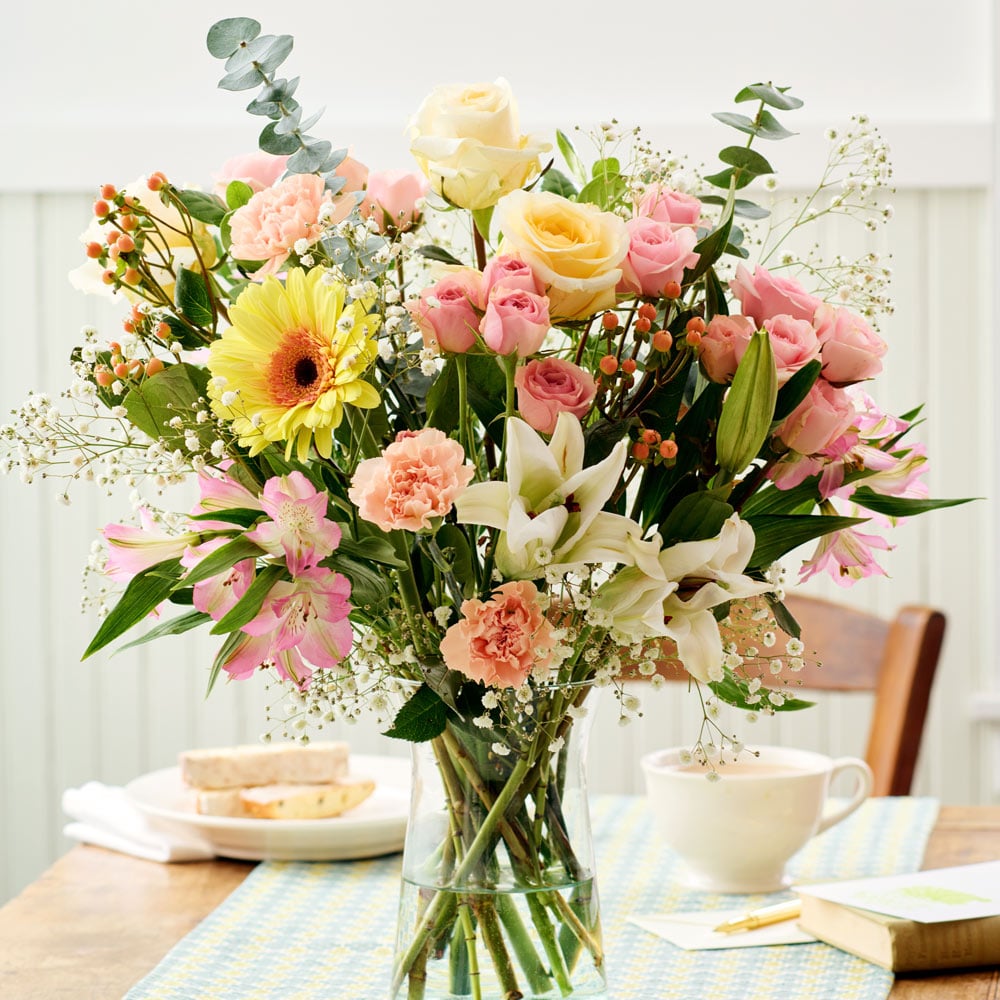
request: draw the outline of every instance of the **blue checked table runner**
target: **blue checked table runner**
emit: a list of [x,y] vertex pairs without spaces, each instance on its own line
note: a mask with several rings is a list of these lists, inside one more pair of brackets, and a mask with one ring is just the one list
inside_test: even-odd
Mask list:
[[[272,862],[260,864],[237,890],[173,949],[150,974],[130,990],[125,1000],[386,1000],[394,937],[400,866],[399,854],[365,861],[312,863]],[[611,1000],[884,1000],[892,986],[892,973],[821,943],[712,951],[684,951],[626,921],[633,914],[732,907],[735,898],[690,890],[675,881],[675,857],[659,842],[645,798],[599,795],[591,801]],[[791,861],[790,874],[802,880],[846,879],[918,870],[939,806],[932,799],[888,798],[869,800],[852,816],[811,842]],[[749,908],[787,897],[745,897]]]

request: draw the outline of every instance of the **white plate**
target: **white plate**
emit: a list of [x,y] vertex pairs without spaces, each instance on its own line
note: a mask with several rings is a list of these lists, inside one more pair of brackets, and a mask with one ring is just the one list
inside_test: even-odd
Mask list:
[[402,849],[409,808],[410,763],[408,759],[383,756],[352,755],[350,759],[350,778],[370,777],[376,782],[375,791],[366,801],[342,816],[320,819],[279,820],[209,816],[198,814],[195,808],[196,793],[182,781],[178,767],[161,769],[136,778],[125,787],[129,797],[157,826],[176,829],[188,836],[197,836],[220,856],[248,860],[283,860],[316,861],[358,859],[391,853]]

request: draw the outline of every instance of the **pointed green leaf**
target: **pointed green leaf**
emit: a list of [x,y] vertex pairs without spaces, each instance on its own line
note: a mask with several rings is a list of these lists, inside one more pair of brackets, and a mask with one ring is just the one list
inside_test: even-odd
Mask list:
[[755,151],[744,146],[729,146],[720,151],[719,158],[725,163],[756,175],[771,174],[775,173],[774,169],[764,157]]
[[227,636],[215,657],[210,672],[205,696],[208,697],[213,689],[225,663],[240,644],[248,638],[246,634],[236,631]]
[[166,636],[182,634],[212,619],[208,614],[195,610],[191,610],[154,628],[139,638],[117,648],[113,655],[117,655],[125,650],[135,647]]
[[180,312],[194,325],[205,328],[211,328],[214,320],[211,300],[204,275],[181,266],[178,273],[175,290],[175,302]]
[[733,514],[733,508],[723,498],[712,492],[706,491],[699,491],[682,498],[673,508],[659,529],[665,547],[684,541],[692,541],[712,538],[719,534],[725,521]]
[[180,190],[176,193],[192,218],[210,225],[219,225],[226,214],[226,206],[217,196],[196,190]]
[[803,106],[803,100],[787,94],[788,87],[775,87],[769,84],[757,83],[743,88],[736,96],[734,100],[738,103],[755,100],[759,100],[780,110],[793,110]]
[[476,209],[471,212],[476,229],[484,241],[488,244],[490,239],[490,226],[493,215],[494,207],[491,205],[485,208]]
[[460,266],[465,266],[460,261],[444,248],[432,245],[425,245],[417,248],[416,253],[429,259],[449,264]]
[[260,509],[242,508],[227,508],[220,510],[214,510],[203,513],[187,515],[190,521],[220,521],[248,528],[266,516]]
[[168,425],[175,416],[186,417],[185,425],[195,429],[200,441],[206,448],[210,446],[214,434],[209,423],[198,425],[194,423],[194,413],[207,393],[207,371],[186,363],[180,363],[170,366],[155,375],[145,379],[129,391],[123,401],[129,420],[137,427],[152,438],[161,439],[171,448],[184,446],[185,428],[175,429]]
[[778,424],[786,418],[806,397],[819,376],[822,366],[821,360],[813,360],[794,373],[785,385],[779,390],[774,414],[774,424]]
[[749,565],[753,567],[763,569],[796,547],[821,536],[866,522],[867,518],[846,517],[817,514],[813,515],[783,515],[744,516],[755,532],[755,547]]
[[558,147],[568,167],[581,185],[587,182],[587,171],[569,138],[562,131],[556,130],[556,139]]
[[85,659],[106,646],[148,615],[162,602],[168,598],[181,572],[180,559],[174,559],[159,563],[137,574],[129,583],[118,602],[104,620],[81,658]]
[[233,180],[227,185],[225,194],[227,206],[231,210],[235,210],[243,206],[250,200],[254,193],[252,188],[247,184],[240,180]]
[[868,487],[862,486],[855,490],[850,499],[855,503],[869,510],[892,517],[904,517],[913,516],[935,510],[962,505],[980,498],[956,498],[940,499],[901,497],[880,494]]
[[776,706],[767,701],[767,688],[760,688],[757,693],[762,697],[755,703],[751,703],[747,700],[750,695],[749,689],[744,681],[736,679],[732,674],[727,672],[726,678],[718,682],[709,682],[708,686],[720,700],[735,707],[748,711],[760,711],[764,708],[775,711],[795,711],[814,706],[814,702],[789,696],[782,689],[780,692],[786,700],[780,706]]
[[797,134],[788,130],[769,112],[765,110],[760,112],[758,117],[759,123],[755,134],[760,138],[772,140],[781,140]]
[[756,128],[754,120],[744,115],[728,112],[719,112],[711,114],[715,119],[733,128],[750,135],[756,135]]
[[255,559],[267,554],[262,549],[243,535],[239,535],[231,541],[211,552],[187,573],[182,582],[184,586],[189,586],[228,571],[237,563],[245,559],[251,558]]
[[[766,218],[771,214],[769,210],[751,201],[744,199],[734,199],[734,214],[743,218],[757,220]],[[720,195],[704,195],[699,198],[704,203],[721,205],[725,204],[726,199]]]
[[444,731],[449,715],[449,709],[442,698],[425,682],[402,707],[397,714],[391,728],[383,735],[416,743],[426,742],[438,736]]
[[569,177],[554,168],[547,171],[541,182],[540,186],[542,191],[553,193],[570,200],[577,196],[577,189]]
[[274,585],[287,572],[283,565],[268,565],[258,572],[248,589],[236,604],[211,628],[211,634],[216,635],[237,631],[254,619],[258,614],[264,601]]
[[427,424],[448,434],[457,428],[459,415],[458,404],[458,381],[457,362],[455,358],[449,357],[441,371],[430,387],[426,399]]

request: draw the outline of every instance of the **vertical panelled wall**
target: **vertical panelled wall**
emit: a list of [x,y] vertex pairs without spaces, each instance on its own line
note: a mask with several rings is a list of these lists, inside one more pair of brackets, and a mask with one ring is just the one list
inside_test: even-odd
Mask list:
[[[120,784],[147,770],[171,764],[180,748],[254,740],[264,729],[269,693],[253,683],[221,685],[207,701],[203,692],[215,641],[199,633],[80,663],[95,620],[79,612],[82,569],[99,526],[128,514],[128,497],[107,498],[86,483],[71,486],[69,507],[57,501],[63,484],[22,485],[12,476],[0,479],[0,875],[0,902],[34,878],[69,844],[62,836],[61,791],[90,779]],[[990,308],[989,195],[982,189],[915,190],[895,195],[896,218],[888,229],[871,234],[833,221],[814,233],[830,252],[893,251],[895,313],[882,327],[890,346],[887,371],[878,383],[879,403],[897,413],[925,401],[928,423],[918,431],[932,454],[929,481],[933,495],[989,495],[996,461],[992,430],[994,339]],[[913,520],[892,533],[899,548],[884,557],[889,576],[846,591],[824,584],[811,588],[887,613],[904,602],[927,602],[946,610],[950,624],[918,776],[917,791],[955,802],[990,802],[996,797],[989,734],[969,718],[970,698],[994,685],[993,643],[994,575],[993,503],[986,502]],[[79,261],[78,235],[91,203],[87,195],[0,194],[0,289],[4,317],[0,404],[4,414],[32,389],[57,393],[67,382],[66,360],[83,323],[94,323],[110,338],[116,329],[112,312],[71,290],[63,275]],[[619,727],[614,698],[607,692],[593,738],[592,789],[599,791],[641,791],[638,757],[649,749],[695,739],[699,717],[695,698],[678,687],[643,697],[643,718],[628,727]],[[812,711],[751,724],[736,716],[725,723],[752,742],[778,741],[838,754],[861,752],[871,708],[864,697],[832,696]],[[405,750],[362,723],[344,733],[358,751],[402,754]]]

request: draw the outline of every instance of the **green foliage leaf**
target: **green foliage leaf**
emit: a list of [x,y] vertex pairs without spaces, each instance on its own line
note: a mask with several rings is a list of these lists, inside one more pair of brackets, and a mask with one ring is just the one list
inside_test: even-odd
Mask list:
[[471,548],[464,532],[459,526],[446,523],[441,526],[435,537],[436,543],[448,562],[450,570],[461,585],[466,596],[471,596],[475,583]]
[[746,134],[763,139],[778,140],[786,138],[796,134],[784,128],[770,112],[762,110],[756,120],[740,114],[725,112],[713,113],[713,117],[721,122]]
[[295,153],[299,148],[300,144],[297,137],[277,134],[275,128],[276,122],[272,121],[265,126],[258,139],[259,148],[264,151],[276,155],[289,155]]
[[505,376],[494,355],[467,355],[469,402],[480,421],[495,442],[501,443],[503,429],[502,424],[498,426],[497,419],[505,410],[506,385]]
[[791,88],[785,87],[775,87],[769,84],[757,83],[743,88],[734,99],[736,103],[759,100],[780,110],[793,110],[803,106],[803,101],[786,93]]
[[196,190],[177,190],[178,197],[192,217],[210,225],[219,225],[227,212],[226,206],[217,196]]
[[452,265],[463,266],[462,262],[455,257],[449,252],[441,247],[433,245],[425,245],[417,248],[416,253],[429,259]]
[[715,174],[706,175],[703,179],[714,186],[728,190],[734,183],[737,190],[744,188],[752,182],[755,175],[749,172],[732,168],[728,168]]
[[570,171],[581,185],[587,182],[586,169],[570,139],[561,131],[557,129],[556,134],[557,145]]
[[207,47],[210,53],[217,58],[228,59],[241,45],[246,44],[257,38],[261,30],[261,24],[252,18],[237,17],[218,21],[209,29],[206,40]]
[[693,269],[685,270],[682,285],[687,286],[701,276],[720,258],[728,244],[733,222],[731,207],[728,209],[724,208],[723,217],[718,227],[708,234],[695,245],[694,250],[699,256],[698,262]]
[[227,186],[225,195],[227,207],[231,210],[235,210],[246,204],[251,198],[254,192],[250,186],[241,180],[233,180]]
[[774,169],[766,159],[759,153],[744,146],[729,146],[720,151],[719,157],[723,162],[755,176],[775,173]]
[[392,727],[383,734],[389,737],[417,743],[426,742],[440,735],[444,730],[448,720],[449,710],[442,698],[425,682],[402,707],[397,714]]
[[776,599],[768,598],[770,609],[779,628],[790,637],[797,638],[801,638],[801,627],[783,602]]
[[711,491],[699,491],[682,498],[673,508],[659,529],[665,547],[683,541],[691,541],[712,538],[719,534],[725,521],[733,514],[733,508],[722,497]]
[[725,399],[717,429],[716,452],[721,476],[730,479],[745,469],[757,455],[768,436],[772,424],[777,396],[777,375],[769,337],[766,331],[759,331],[753,335],[734,376],[731,388]]
[[[733,205],[734,215],[747,219],[758,220],[766,218],[770,215],[770,211],[755,203],[746,199],[735,199]],[[721,205],[725,204],[726,199],[719,195],[705,195],[700,198],[703,203]]]
[[219,81],[218,88],[236,92],[252,89],[265,82],[266,78],[261,71],[252,64],[246,67],[227,74]]
[[965,504],[979,498],[958,498],[938,499],[899,497],[880,494],[868,487],[863,486],[856,489],[851,496],[851,501],[869,510],[892,517],[902,517],[913,516],[931,511]]
[[756,134],[759,138],[773,140],[781,140],[797,134],[788,130],[769,112],[765,110],[760,112],[759,116],[759,123]]
[[763,569],[793,549],[815,538],[863,523],[868,519],[817,514],[815,515],[764,515],[744,516],[755,532],[755,548],[749,566]]
[[490,234],[490,227],[495,206],[491,205],[484,208],[472,210],[471,212],[476,229],[485,242],[489,244]]
[[459,419],[457,359],[449,357],[428,391],[426,401],[427,424],[448,434],[457,428]]
[[208,614],[195,610],[191,610],[154,628],[139,638],[119,647],[113,655],[117,655],[125,650],[168,636],[182,634],[212,619]]
[[782,705],[776,706],[767,701],[767,688],[762,688],[757,692],[762,696],[759,702],[751,704],[747,700],[751,693],[745,681],[735,678],[729,671],[722,681],[708,683],[708,686],[720,700],[735,707],[748,711],[760,711],[763,706],[778,712],[796,711],[814,706],[814,702],[789,696],[782,691],[785,700]]
[[399,558],[393,545],[383,534],[367,534],[357,538],[353,535],[350,525],[345,522],[337,522],[343,533],[336,552],[358,560],[375,562],[395,568],[404,568],[406,564]]
[[251,558],[255,559],[266,554],[262,549],[243,535],[240,535],[210,553],[188,572],[183,581],[183,586],[189,586],[228,571],[237,563],[245,559]]
[[216,635],[237,631],[254,619],[258,614],[265,599],[274,585],[287,572],[283,565],[268,565],[258,572],[248,589],[236,604],[212,627],[211,634]]
[[785,385],[781,387],[778,393],[774,414],[774,425],[784,421],[806,397],[819,376],[823,364],[818,359],[810,362],[794,373]]
[[175,302],[179,311],[194,325],[205,328],[211,328],[214,321],[211,299],[203,275],[182,266],[178,272],[175,290]]
[[104,620],[83,655],[84,660],[106,646],[148,615],[162,602],[168,598],[181,572],[180,559],[173,559],[161,562],[140,572],[130,581],[118,602]]
[[160,438],[171,448],[182,446],[184,439],[184,428],[174,429],[169,426],[170,420],[179,415],[188,417],[188,425],[195,427],[200,440],[207,448],[211,443],[213,434],[210,424],[195,425],[193,419],[195,408],[206,393],[208,376],[205,370],[186,363],[180,363],[170,366],[153,376],[146,378],[128,392],[123,402],[129,421],[152,438]]
[[[595,162],[593,179],[584,186],[577,195],[577,201],[593,204],[605,211],[610,210],[621,201],[627,191],[627,184],[618,171],[617,161],[613,159]],[[603,164],[604,169],[599,171]]]
[[332,150],[332,144],[327,140],[315,141],[302,138],[300,142],[304,145],[287,160],[286,168],[289,173],[311,173],[323,168],[326,159]]
[[718,112],[711,115],[722,123],[749,135],[756,135],[756,130],[754,120],[744,115],[728,112]]
[[266,516],[260,509],[240,508],[228,508],[220,510],[214,510],[203,513],[187,515],[190,521],[220,521],[230,524],[238,525],[245,528],[249,528]]
[[391,586],[383,574],[373,569],[367,561],[358,560],[335,552],[324,564],[339,571],[351,581],[351,602],[353,607],[358,608],[366,607],[376,609],[383,607],[391,595]]
[[230,634],[223,643],[218,652],[211,667],[206,691],[206,697],[211,693],[225,663],[235,651],[240,644],[249,638],[245,634],[237,631]]
[[554,168],[550,168],[542,179],[540,187],[542,191],[554,193],[569,200],[577,197],[577,189],[569,177]]

